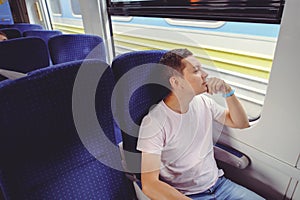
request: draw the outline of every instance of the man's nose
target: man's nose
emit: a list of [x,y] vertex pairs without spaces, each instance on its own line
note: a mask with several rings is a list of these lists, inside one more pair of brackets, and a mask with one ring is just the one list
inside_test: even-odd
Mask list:
[[203,70],[202,71],[202,77],[205,78],[209,75]]

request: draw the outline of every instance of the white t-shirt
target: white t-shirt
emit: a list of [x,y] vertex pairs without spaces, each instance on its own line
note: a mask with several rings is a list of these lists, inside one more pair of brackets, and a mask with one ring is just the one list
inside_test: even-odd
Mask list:
[[144,118],[140,128],[137,149],[143,152],[152,153],[161,155],[161,160],[160,179],[167,183],[186,195],[199,193],[205,191],[215,184],[219,176],[223,175],[223,171],[218,169],[214,158],[213,149],[212,126],[213,120],[221,121],[224,117],[225,109],[220,106],[207,96],[203,95],[196,95],[190,103],[188,111],[184,114],[180,114],[172,110],[162,101],[153,108]]

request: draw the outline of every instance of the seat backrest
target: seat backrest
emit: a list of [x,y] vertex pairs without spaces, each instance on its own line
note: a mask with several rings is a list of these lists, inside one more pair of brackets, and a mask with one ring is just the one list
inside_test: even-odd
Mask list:
[[2,25],[2,28],[14,28],[18,29],[21,33],[22,35],[24,31],[31,30],[39,30],[44,28],[41,25],[37,24],[20,23],[15,23],[17,24],[12,24]]
[[122,131],[123,147],[125,151],[125,157],[128,169],[139,177],[140,167],[140,152],[136,150],[136,145],[138,137],[139,126],[143,118],[148,112],[151,106],[158,103],[161,100],[169,93],[169,90],[162,86],[158,82],[155,84],[151,84],[156,81],[154,77],[158,75],[156,69],[160,70],[157,64],[165,51],[157,50],[151,50],[147,51],[136,51],[120,55],[113,60],[112,67],[115,77],[116,83],[115,92],[116,96],[112,98],[116,101],[115,115],[116,120]]
[[14,28],[2,28],[4,29],[0,29],[0,31],[6,34],[8,38],[8,39],[12,39],[21,37],[22,36],[20,31],[18,29]]
[[5,41],[0,43],[0,68],[20,72],[25,73],[41,68],[49,66],[49,57],[47,47],[44,41],[39,38],[29,37],[27,38],[18,38]]
[[23,34],[24,37],[38,37],[44,40],[47,46],[48,46],[48,42],[49,38],[50,38],[57,35],[61,35],[62,33],[61,31],[55,30],[26,30],[28,31],[24,31]]
[[61,35],[62,33],[61,31],[55,30],[30,30],[23,32],[23,36],[26,37],[38,37],[42,39],[42,41],[43,39],[46,45],[47,45],[49,57],[49,61],[50,65],[52,65],[52,61],[50,55],[48,46],[48,42],[50,38],[57,35]]
[[106,60],[106,54],[104,45],[103,41],[101,37],[95,35],[79,34],[65,34],[56,36],[50,38],[48,43],[51,59],[54,65],[55,64],[71,61],[80,60],[88,58],[93,59],[97,59],[101,60],[105,62]]
[[[113,87],[113,76],[109,65],[98,60],[88,60],[83,63],[79,61],[62,64],[32,72],[26,77],[0,84],[0,125],[1,129],[0,136],[0,185],[6,199],[98,199],[108,200],[132,199],[130,187],[123,173],[110,167],[120,166],[120,157],[118,149],[112,150],[109,140],[114,144],[114,128],[110,104],[110,98]],[[89,103],[84,91],[96,88],[93,95],[94,107],[94,113],[86,113],[84,106],[73,102]],[[98,86],[91,85],[90,76],[83,76],[83,84],[78,84],[78,74],[87,69],[89,75],[102,74]],[[76,121],[78,110],[83,111],[83,116],[79,117],[81,124]],[[75,86],[81,95],[74,94]],[[95,115],[97,124],[90,119]]]

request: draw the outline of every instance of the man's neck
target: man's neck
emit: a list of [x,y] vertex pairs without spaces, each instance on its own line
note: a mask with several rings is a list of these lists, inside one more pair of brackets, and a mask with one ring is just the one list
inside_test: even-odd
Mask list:
[[189,108],[189,104],[193,98],[194,97],[189,97],[181,95],[177,95],[172,92],[164,99],[164,103],[172,110],[178,113],[182,114],[187,112]]

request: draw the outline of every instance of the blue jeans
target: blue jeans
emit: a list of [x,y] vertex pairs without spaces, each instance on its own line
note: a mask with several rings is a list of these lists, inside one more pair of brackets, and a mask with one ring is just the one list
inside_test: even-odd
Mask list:
[[216,184],[204,192],[197,194],[189,195],[187,196],[191,198],[194,200],[261,200],[265,199],[255,193],[229,180],[224,177],[220,177],[217,181]]

